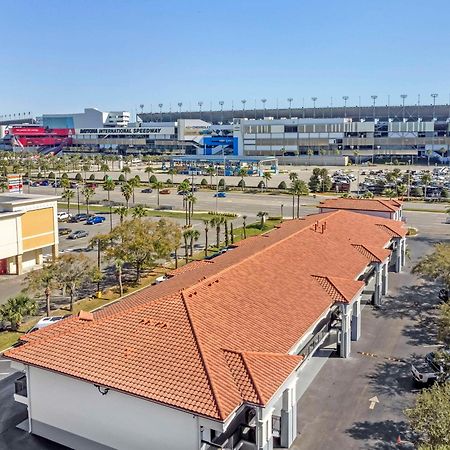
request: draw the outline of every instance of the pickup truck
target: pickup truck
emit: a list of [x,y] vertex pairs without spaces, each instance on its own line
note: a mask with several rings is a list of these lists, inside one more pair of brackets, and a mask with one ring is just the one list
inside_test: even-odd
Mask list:
[[420,385],[430,385],[437,381],[447,381],[450,377],[450,373],[444,361],[437,358],[435,352],[431,352],[426,355],[424,359],[417,362],[411,365],[411,372],[415,382]]

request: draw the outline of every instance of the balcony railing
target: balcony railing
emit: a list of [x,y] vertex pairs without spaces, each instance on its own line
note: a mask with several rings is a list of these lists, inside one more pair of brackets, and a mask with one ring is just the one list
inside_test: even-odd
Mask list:
[[22,375],[22,376],[15,380],[14,385],[15,383],[15,394],[20,396],[27,397],[27,380],[25,375]]

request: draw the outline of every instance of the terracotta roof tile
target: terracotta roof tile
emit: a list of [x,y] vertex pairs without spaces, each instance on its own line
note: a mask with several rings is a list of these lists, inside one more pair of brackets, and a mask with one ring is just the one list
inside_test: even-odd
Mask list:
[[195,264],[162,283],[141,290],[108,307],[93,313],[94,320],[87,321],[74,316],[24,337],[25,344],[6,353],[9,358],[105,386],[211,418],[223,421],[245,401],[264,404],[300,362],[289,353],[299,340],[333,303],[344,300],[350,301],[362,284],[355,280],[370,261],[353,246],[364,246],[372,254],[384,254],[391,237],[380,224],[403,233],[402,224],[381,218],[344,211],[337,211],[286,222],[263,237],[255,237],[214,259],[214,263]]
[[335,198],[333,199],[327,199],[319,203],[319,208],[328,209],[358,210],[390,212],[389,213],[399,210],[402,203],[396,200],[380,199],[368,199],[346,198]]

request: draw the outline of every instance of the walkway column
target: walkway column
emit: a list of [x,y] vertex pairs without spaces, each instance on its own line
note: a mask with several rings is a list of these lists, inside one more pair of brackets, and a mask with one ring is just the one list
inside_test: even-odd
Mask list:
[[374,305],[379,306],[381,305],[382,301],[382,266],[381,262],[376,264],[375,272],[374,277],[375,275],[375,284],[374,301]]
[[23,263],[22,259],[22,255],[17,255],[16,258],[16,262],[15,260],[16,266],[16,274],[18,275],[22,275],[23,271],[23,268],[22,263]]
[[361,309],[360,304],[361,298],[359,297],[358,299],[354,301],[352,308],[351,329],[351,340],[354,341],[358,341],[360,337],[361,333]]
[[273,450],[272,427],[272,416],[271,414],[264,420],[262,408],[256,408],[256,442],[257,450]]
[[386,261],[382,266],[382,295],[386,295],[388,292],[388,269],[389,261]]
[[401,240],[397,240],[397,245],[395,255],[395,272],[400,272],[402,267],[402,255],[403,251],[402,249],[403,245],[402,243],[403,239],[399,239]]
[[295,399],[296,398],[295,391],[295,387],[293,388],[288,388],[283,391],[282,398],[281,423],[280,426],[280,441],[281,447],[285,448],[289,448],[292,444],[296,437],[297,431],[297,409]]
[[352,307],[347,304],[343,304],[341,307],[342,320],[341,323],[341,336],[340,351],[340,355],[343,359],[349,357],[351,349],[351,319]]
[[402,244],[401,261],[401,268],[403,268],[405,266],[406,262],[406,238],[402,238],[401,240]]
[[57,243],[55,243],[52,247],[52,262],[55,262],[58,257],[59,251],[59,247]]

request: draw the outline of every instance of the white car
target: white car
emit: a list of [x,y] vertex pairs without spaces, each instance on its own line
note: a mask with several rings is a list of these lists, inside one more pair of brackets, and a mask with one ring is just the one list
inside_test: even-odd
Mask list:
[[57,217],[58,217],[58,221],[66,221],[70,219],[71,217],[71,215],[69,213],[65,212],[58,212]]
[[26,332],[29,333],[39,330],[55,323],[65,318],[67,316],[53,316],[51,317],[45,317],[39,320],[31,329]]

